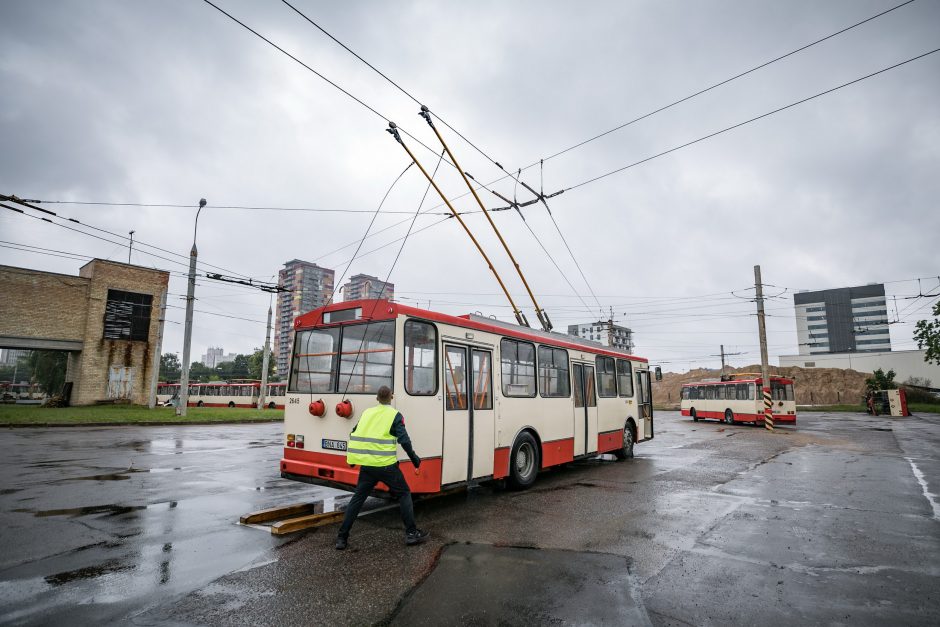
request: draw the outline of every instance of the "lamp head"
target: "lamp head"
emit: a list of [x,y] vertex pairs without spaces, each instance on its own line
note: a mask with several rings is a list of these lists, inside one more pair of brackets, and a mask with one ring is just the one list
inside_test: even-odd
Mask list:
[[199,207],[201,208],[205,207],[207,203],[206,199],[202,198],[199,202]]

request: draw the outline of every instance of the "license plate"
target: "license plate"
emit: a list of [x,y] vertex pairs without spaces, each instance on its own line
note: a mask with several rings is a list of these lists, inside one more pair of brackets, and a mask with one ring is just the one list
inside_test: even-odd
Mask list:
[[322,448],[332,450],[347,451],[347,442],[342,440],[322,439]]

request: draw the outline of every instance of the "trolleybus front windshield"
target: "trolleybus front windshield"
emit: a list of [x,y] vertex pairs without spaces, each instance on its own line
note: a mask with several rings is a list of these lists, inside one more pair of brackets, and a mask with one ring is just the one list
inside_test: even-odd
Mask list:
[[375,393],[381,385],[392,386],[394,339],[394,321],[378,322],[299,331],[294,343],[290,382],[290,392],[325,393]]

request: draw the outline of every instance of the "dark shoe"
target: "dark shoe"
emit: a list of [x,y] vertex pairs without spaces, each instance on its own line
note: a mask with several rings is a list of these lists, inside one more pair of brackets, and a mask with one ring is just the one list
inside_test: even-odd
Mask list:
[[406,534],[406,545],[412,546],[420,544],[426,542],[430,536],[429,532],[418,529],[414,531]]
[[344,537],[340,536],[336,538],[335,549],[338,550],[345,550],[348,545],[348,540]]

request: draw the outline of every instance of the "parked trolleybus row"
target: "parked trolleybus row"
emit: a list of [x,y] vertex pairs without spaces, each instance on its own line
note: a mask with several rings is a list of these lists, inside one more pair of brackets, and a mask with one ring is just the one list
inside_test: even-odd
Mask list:
[[[261,386],[259,382],[212,382],[206,383],[190,384],[187,407],[241,407],[250,408],[257,407]],[[175,406],[179,400],[179,393],[180,383],[159,383],[157,390],[157,403],[162,406]],[[283,409],[286,383],[268,383],[267,388],[265,407],[271,409]]]
[[[759,374],[745,373],[737,373],[719,381],[705,381],[683,385],[681,395],[681,415],[690,417],[695,421],[702,419],[714,419],[731,424],[738,422],[764,423],[764,405],[762,393],[763,381]],[[773,418],[776,423],[796,423],[796,406],[792,379],[782,377],[770,376]]]
[[647,360],[601,344],[562,334],[539,331],[476,315],[452,316],[378,299],[332,304],[297,317],[285,412],[285,444],[280,466],[282,477],[349,488],[357,484],[358,469],[346,463],[347,438],[364,410],[374,405],[376,391],[385,384],[394,390],[394,406],[402,413],[421,464],[419,475],[400,448],[398,457],[413,492],[434,493],[456,485],[488,479],[504,480],[518,488],[531,486],[540,470],[606,452],[622,459],[631,457],[636,443],[654,438],[650,373]]

